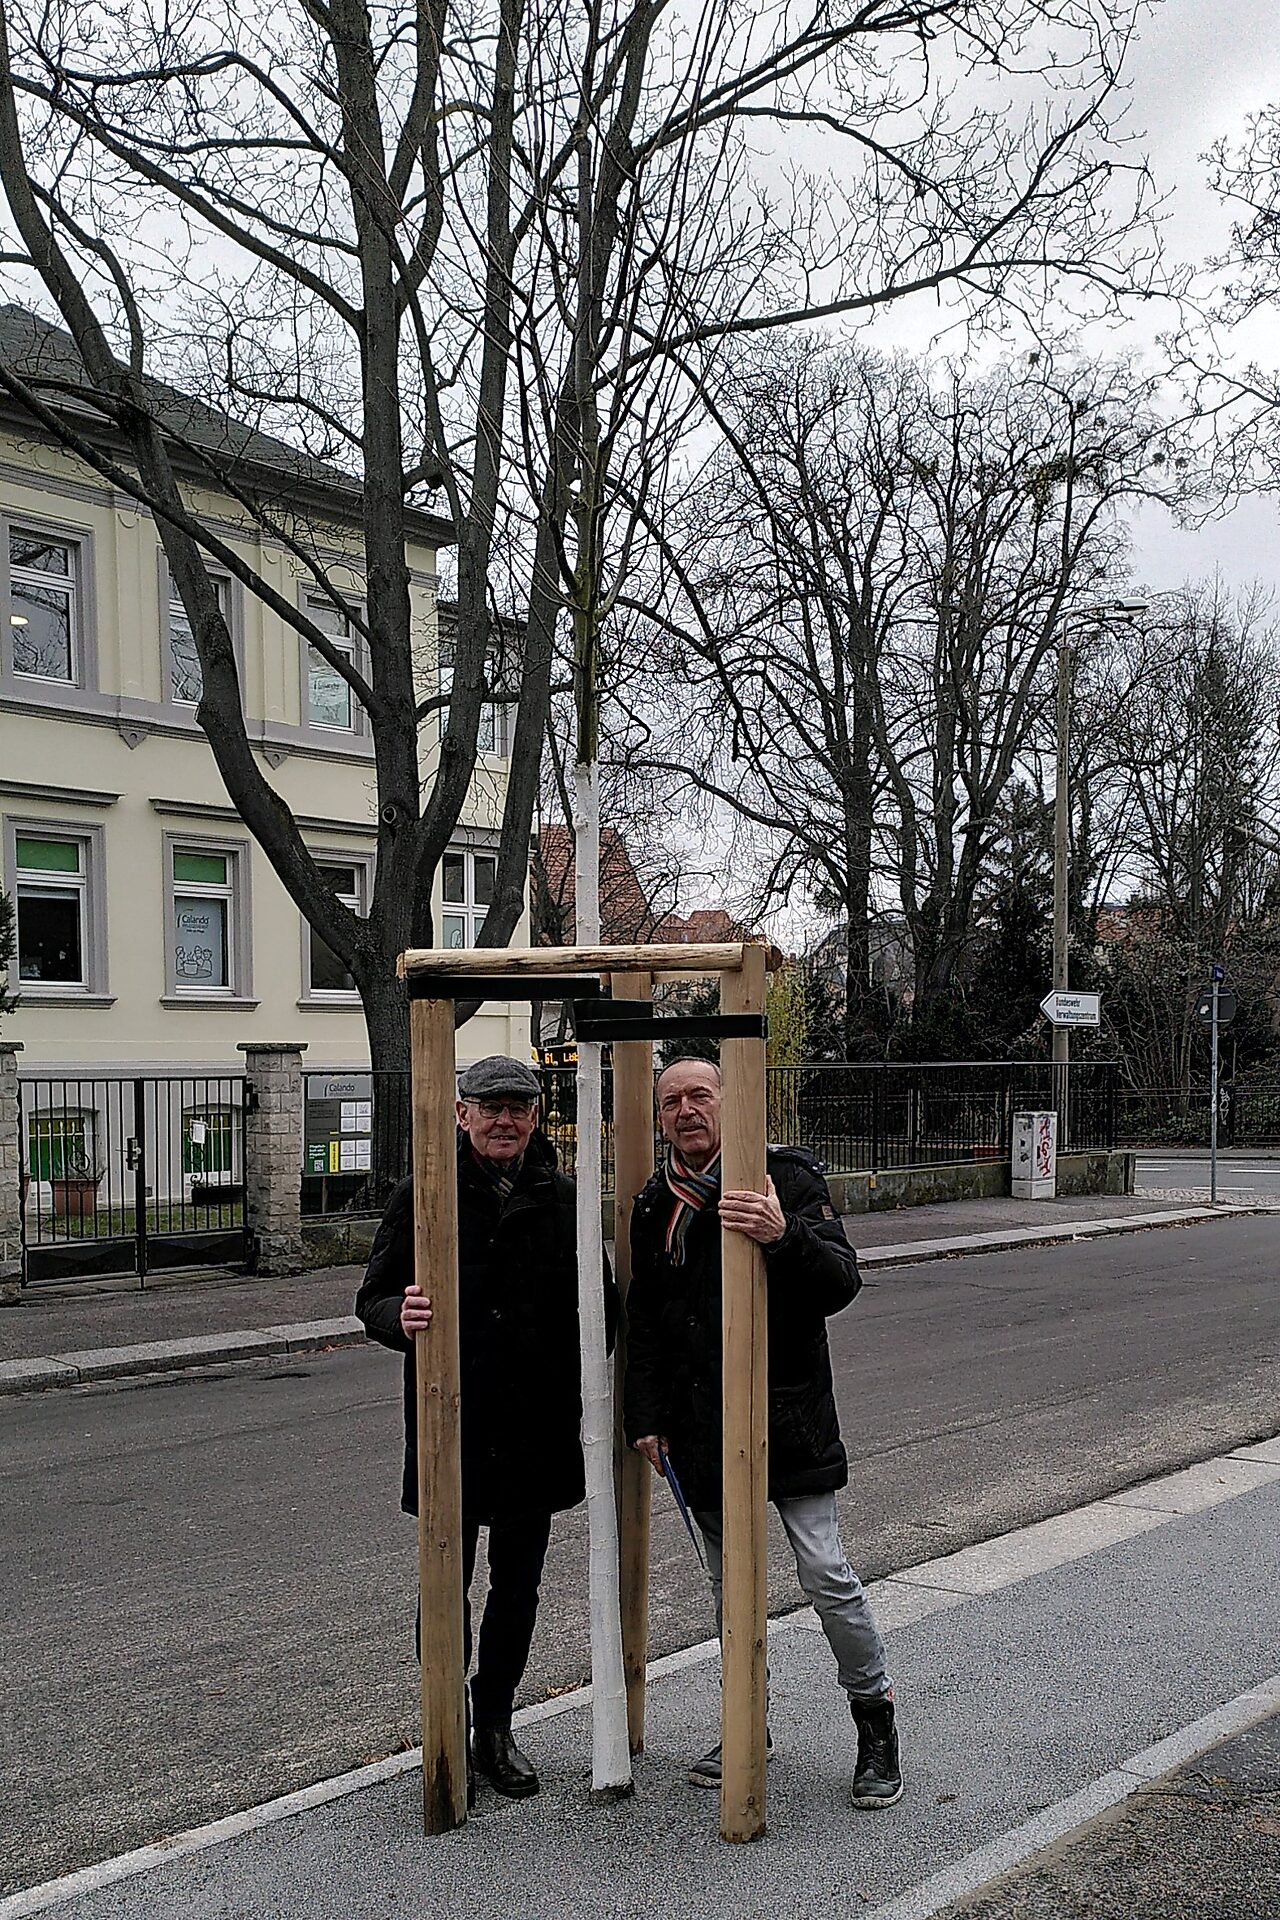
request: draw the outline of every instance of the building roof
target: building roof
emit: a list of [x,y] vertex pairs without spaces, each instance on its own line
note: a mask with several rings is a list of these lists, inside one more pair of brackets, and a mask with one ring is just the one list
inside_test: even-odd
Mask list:
[[[173,437],[176,464],[215,484],[219,469],[242,484],[279,495],[284,482],[307,499],[347,519],[360,516],[363,489],[358,478],[314,457],[304,450],[247,426],[227,413],[150,376],[145,383],[159,424]],[[118,429],[93,402],[91,384],[71,334],[20,305],[0,306],[0,359],[87,439],[119,441]],[[451,522],[411,507],[406,515],[411,531],[432,545],[450,544],[455,537]],[[32,423],[18,401],[3,394],[0,407],[19,416],[28,428]]]
[[697,944],[741,941],[750,937],[747,930],[722,908],[697,909],[685,916],[669,914],[660,921],[652,936],[655,940],[667,944]]
[[[600,911],[602,944],[620,945],[658,937],[654,932],[656,916],[641,884],[625,841],[615,828],[607,826],[600,831]],[[538,849],[545,886],[543,920],[544,944],[574,944],[576,937],[575,889],[576,867],[573,833],[567,826],[559,823],[544,826],[540,831]]]

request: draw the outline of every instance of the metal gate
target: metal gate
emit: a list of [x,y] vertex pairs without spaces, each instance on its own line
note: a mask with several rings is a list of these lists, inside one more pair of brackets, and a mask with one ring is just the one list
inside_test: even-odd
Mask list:
[[22,1181],[23,1278],[25,1283],[135,1273],[144,1286],[149,1273],[178,1267],[244,1264],[247,1256],[244,1161],[246,1082],[242,1075],[135,1076],[22,1078],[19,1084]]

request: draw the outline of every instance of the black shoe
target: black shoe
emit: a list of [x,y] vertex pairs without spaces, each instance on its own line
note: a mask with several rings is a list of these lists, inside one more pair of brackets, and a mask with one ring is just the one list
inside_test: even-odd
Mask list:
[[[715,1746],[689,1767],[686,1776],[690,1784],[700,1787],[717,1790],[721,1787],[722,1771],[722,1752],[721,1743],[717,1742]],[[766,1729],[766,1760],[773,1759],[773,1745],[770,1732]]]
[[514,1798],[528,1797],[538,1792],[540,1783],[534,1767],[517,1748],[508,1723],[504,1725],[476,1726],[472,1739],[472,1752],[475,1770],[501,1794]]
[[868,1810],[886,1810],[902,1798],[903,1788],[893,1701],[887,1697],[881,1700],[869,1701],[851,1700],[851,1708],[858,1732],[858,1753],[851,1797],[853,1807]]

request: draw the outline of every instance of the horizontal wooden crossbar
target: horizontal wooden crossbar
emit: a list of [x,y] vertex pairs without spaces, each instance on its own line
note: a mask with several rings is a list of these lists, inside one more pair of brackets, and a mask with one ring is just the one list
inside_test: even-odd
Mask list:
[[[740,972],[745,949],[751,942],[694,944],[657,944],[562,948],[410,949],[401,954],[398,965],[400,977],[410,979],[421,970],[443,975],[477,974],[491,977],[503,974],[570,975],[597,972],[616,974],[643,972],[665,975],[707,975]],[[777,958],[770,949],[766,967],[774,965]]]
[[586,1004],[603,993],[598,975],[574,976],[558,974],[527,975],[514,973],[454,974],[432,968],[418,970],[410,974],[407,982],[410,999],[478,1000],[482,1001],[523,1000],[556,1002],[565,999]]

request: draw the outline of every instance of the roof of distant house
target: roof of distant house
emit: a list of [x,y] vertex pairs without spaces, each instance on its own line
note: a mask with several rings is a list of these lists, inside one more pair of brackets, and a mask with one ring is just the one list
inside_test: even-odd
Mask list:
[[[170,438],[177,459],[215,485],[220,472],[241,484],[279,494],[282,480],[349,517],[360,514],[363,490],[359,478],[310,455],[306,451],[242,423],[228,413],[149,376],[145,383],[158,421]],[[89,440],[119,439],[118,430],[95,402],[78,348],[68,332],[17,304],[0,306],[0,360],[37,392],[39,398]],[[455,539],[451,523],[415,507],[408,509],[408,521],[414,532],[437,546]],[[0,407],[32,423],[19,399],[0,393]]]
[[655,929],[653,939],[665,944],[707,944],[740,941],[749,937],[747,930],[723,908],[696,909],[687,915],[667,915]]
[[[654,938],[655,914],[638,877],[627,844],[616,828],[605,826],[600,833],[600,895],[601,943],[617,946]],[[576,865],[573,833],[566,825],[554,823],[540,829],[539,850],[549,903],[559,922],[559,943],[573,945],[576,939],[575,887]],[[548,938],[543,944],[558,944]]]

